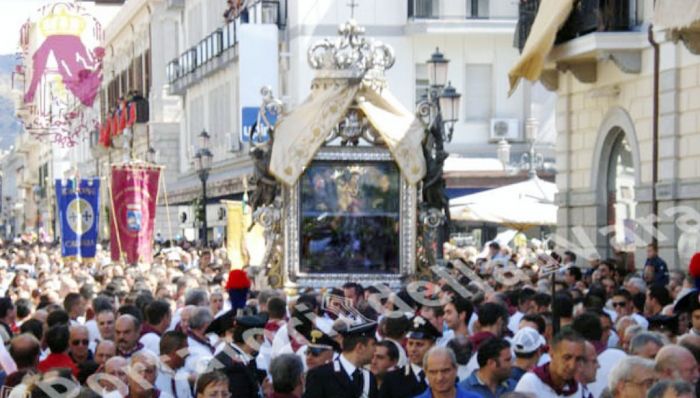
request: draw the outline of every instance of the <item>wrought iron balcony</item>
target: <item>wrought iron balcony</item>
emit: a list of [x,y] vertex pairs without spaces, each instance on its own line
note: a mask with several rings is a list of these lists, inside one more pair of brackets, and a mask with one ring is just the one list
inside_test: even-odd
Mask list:
[[[566,23],[562,27],[557,35],[556,44],[560,44],[584,35],[594,32],[621,32],[637,30],[643,21],[642,14],[644,0],[580,0],[575,3],[574,8]],[[518,28],[516,32],[515,45],[522,51],[539,7],[540,0],[520,0]]]
[[[225,23],[223,27],[219,28],[204,38],[197,44],[186,50],[177,58],[170,61],[166,67],[166,74],[168,81],[171,85],[203,68],[208,69],[217,68],[211,65],[223,54],[237,46],[238,40],[237,27],[241,24],[276,24],[280,30],[285,28],[287,19],[287,0],[258,0],[250,4],[238,14]],[[183,87],[177,87],[173,91],[180,92]]]
[[517,18],[517,8],[504,1],[480,0],[408,0],[408,20],[423,20],[427,19],[444,20],[485,19],[513,19]]

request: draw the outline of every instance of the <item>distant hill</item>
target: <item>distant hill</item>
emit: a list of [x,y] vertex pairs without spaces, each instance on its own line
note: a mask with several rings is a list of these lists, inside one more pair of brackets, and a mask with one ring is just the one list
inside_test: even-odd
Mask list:
[[0,55],[0,149],[8,149],[14,142],[15,137],[18,135],[22,127],[15,116],[14,101],[11,95],[12,75],[16,62],[16,56],[12,53],[7,55]]

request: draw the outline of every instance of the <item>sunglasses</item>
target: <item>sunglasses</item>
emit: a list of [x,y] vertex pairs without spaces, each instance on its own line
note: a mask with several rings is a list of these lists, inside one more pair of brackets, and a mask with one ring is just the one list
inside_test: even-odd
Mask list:
[[622,307],[626,306],[627,303],[623,301],[619,302],[612,302],[612,306],[615,307]]
[[89,340],[87,339],[83,339],[81,340],[75,340],[71,341],[71,344],[75,346],[79,345],[83,345],[85,346],[89,345]]

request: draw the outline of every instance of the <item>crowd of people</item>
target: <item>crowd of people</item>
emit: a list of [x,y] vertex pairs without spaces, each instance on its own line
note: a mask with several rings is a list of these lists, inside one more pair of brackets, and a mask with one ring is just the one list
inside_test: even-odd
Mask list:
[[174,397],[368,398],[575,397],[650,398],[697,397],[700,356],[700,303],[693,279],[684,271],[670,270],[652,243],[647,248],[647,259],[634,270],[616,259],[584,258],[566,250],[538,250],[531,261],[492,241],[481,254],[455,256],[426,280],[406,280],[402,286],[366,285],[340,280],[337,287],[291,291],[268,288],[248,270],[232,266],[224,249],[160,248],[152,264],[123,265],[111,262],[100,249],[94,261],[80,263],[60,258],[55,248],[26,242],[3,245],[0,249],[0,367],[0,397]]

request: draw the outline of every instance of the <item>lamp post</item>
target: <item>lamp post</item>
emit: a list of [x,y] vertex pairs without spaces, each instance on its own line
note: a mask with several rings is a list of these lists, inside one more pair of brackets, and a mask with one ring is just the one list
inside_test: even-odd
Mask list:
[[154,147],[149,147],[145,155],[145,159],[147,163],[156,164],[157,162],[157,152]]
[[209,148],[209,142],[210,136],[204,129],[199,135],[200,141],[200,147],[195,156],[195,169],[202,183],[202,195],[203,217],[203,243],[204,247],[208,247],[208,232],[206,208],[207,198],[206,184],[211,168],[213,155]]
[[539,123],[536,118],[531,117],[527,119],[525,128],[526,134],[526,139],[529,145],[529,151],[522,154],[519,164],[510,165],[510,156],[511,144],[503,138],[497,143],[497,156],[503,165],[504,170],[516,172],[519,170],[527,170],[529,178],[533,178],[537,177],[537,170],[544,168],[544,156],[540,153],[536,151],[535,146],[537,139],[537,135],[539,128]]
[[443,243],[448,239],[450,218],[449,207],[449,199],[445,191],[446,185],[443,173],[444,163],[448,155],[443,145],[452,141],[454,125],[459,119],[460,95],[447,79],[449,61],[437,48],[427,62],[430,87],[427,94],[418,104],[418,116],[429,126],[428,133],[423,145],[423,154],[426,160],[426,175],[423,180],[422,193],[421,218],[425,228],[424,245],[426,253],[431,253],[435,260],[441,260],[443,256]]

